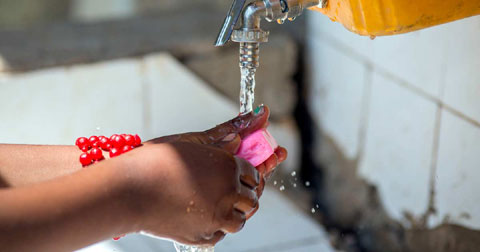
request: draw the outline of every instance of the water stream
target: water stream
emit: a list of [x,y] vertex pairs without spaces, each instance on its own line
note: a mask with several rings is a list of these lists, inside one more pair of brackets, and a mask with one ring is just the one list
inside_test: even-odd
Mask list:
[[243,67],[241,68],[240,99],[240,112],[241,114],[245,114],[249,113],[253,110],[254,100],[255,99],[254,92],[256,83],[255,82],[255,77],[256,69],[254,68]]
[[[255,96],[254,94],[256,82],[255,81],[256,68],[252,67],[241,67],[241,71],[240,94],[239,98],[240,104],[240,113],[243,115],[252,112],[254,103]],[[192,246],[175,243],[175,247],[178,252],[214,252],[214,247],[202,247]]]

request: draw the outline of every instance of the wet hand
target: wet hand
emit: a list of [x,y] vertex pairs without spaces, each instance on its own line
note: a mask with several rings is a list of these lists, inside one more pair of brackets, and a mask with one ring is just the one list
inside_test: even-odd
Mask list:
[[[187,142],[216,146],[228,151],[231,153],[236,153],[241,139],[258,130],[263,128],[267,128],[269,124],[268,121],[270,113],[268,106],[259,106],[251,113],[245,115],[241,115],[233,119],[204,132],[197,132],[174,135],[158,138],[147,142],[147,144],[156,143]],[[257,189],[257,195],[260,199],[265,185],[265,180],[271,176],[277,166],[287,159],[287,150],[281,146],[276,149],[274,154],[256,168],[260,172],[261,176],[260,184]],[[252,216],[254,212],[248,216],[248,218]]]

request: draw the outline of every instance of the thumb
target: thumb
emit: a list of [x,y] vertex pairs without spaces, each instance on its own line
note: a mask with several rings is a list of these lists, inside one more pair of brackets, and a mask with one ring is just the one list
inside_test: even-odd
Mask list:
[[240,115],[233,119],[204,132],[206,139],[210,140],[212,144],[217,144],[230,134],[234,133],[240,135],[241,139],[257,130],[268,127],[268,120],[270,113],[269,107],[261,105],[250,113],[244,115]]
[[241,138],[239,134],[235,133],[231,133],[222,139],[217,145],[221,148],[232,154],[236,154],[238,151],[240,147],[242,139]]

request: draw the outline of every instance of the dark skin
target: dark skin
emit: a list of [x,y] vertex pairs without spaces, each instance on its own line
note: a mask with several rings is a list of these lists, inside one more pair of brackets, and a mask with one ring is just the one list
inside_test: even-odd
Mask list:
[[214,245],[227,234],[239,231],[247,220],[258,208],[258,200],[263,190],[265,179],[277,165],[286,159],[286,150],[280,147],[268,160],[255,169],[248,162],[234,156],[239,146],[241,137],[268,125],[269,110],[266,106],[257,116],[251,114],[237,118],[204,132],[190,133],[159,138],[146,142],[143,146],[113,159],[102,161],[83,170],[78,161],[79,150],[72,146],[42,146],[0,145],[0,180],[5,185],[0,191],[0,243],[4,251],[59,251],[71,251],[122,234],[142,231],[188,244],[205,245]]

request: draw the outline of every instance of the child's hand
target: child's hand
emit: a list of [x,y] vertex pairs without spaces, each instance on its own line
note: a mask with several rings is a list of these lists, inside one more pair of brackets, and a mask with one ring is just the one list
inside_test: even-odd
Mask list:
[[243,226],[247,218],[254,214],[258,207],[258,200],[263,190],[265,174],[272,172],[274,167],[285,159],[287,154],[285,148],[280,148],[266,162],[255,169],[246,161],[234,156],[239,147],[241,141],[240,137],[267,126],[269,113],[268,108],[264,107],[255,115],[251,114],[239,117],[205,132],[190,133],[159,138],[145,143],[143,147],[119,157],[132,166],[130,170],[138,182],[136,186],[142,194],[135,197],[134,201],[141,214],[138,229],[163,237],[169,238],[187,244],[208,244],[213,245],[222,239],[226,233],[238,232]]
[[[218,146],[234,154],[237,152],[241,139],[260,129],[268,127],[268,120],[270,113],[268,106],[261,106],[256,109],[256,113],[250,113],[233,119],[204,132],[195,132],[162,137],[150,141],[145,144],[158,143],[187,142]],[[260,185],[257,189],[258,198],[262,195],[265,184],[265,179],[269,178],[279,164],[286,160],[287,156],[287,150],[281,146],[276,149],[274,154],[262,164],[257,167],[257,169],[261,175]],[[254,212],[246,217],[247,219],[253,215]]]

